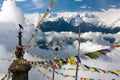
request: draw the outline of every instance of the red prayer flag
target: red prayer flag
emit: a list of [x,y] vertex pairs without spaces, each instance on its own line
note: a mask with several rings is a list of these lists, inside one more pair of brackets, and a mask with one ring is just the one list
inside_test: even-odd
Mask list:
[[79,79],[82,80],[82,78]]

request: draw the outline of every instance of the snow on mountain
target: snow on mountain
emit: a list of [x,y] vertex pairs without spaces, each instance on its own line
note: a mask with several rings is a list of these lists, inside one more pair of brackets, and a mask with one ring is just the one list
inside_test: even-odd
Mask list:
[[[50,21],[54,22],[57,21],[61,20],[61,19],[68,23],[69,23],[74,26],[79,26],[80,24],[86,22],[84,23],[89,23],[97,27],[99,26],[100,27],[111,27],[116,28],[114,27],[119,27],[120,19],[119,20],[120,16],[119,16],[117,11],[116,13],[113,9],[113,14],[110,14],[112,10],[108,10],[110,11],[102,12],[64,12],[50,13],[46,20],[45,21],[45,22]],[[30,24],[34,24],[35,21],[35,26],[40,19],[41,19],[43,14],[40,14],[36,13],[34,14],[29,14],[29,17],[27,13],[25,16],[27,20],[25,21],[29,24],[30,22]],[[34,19],[34,23],[33,21]]]
[[112,8],[110,9],[109,9],[103,12],[90,12],[93,14],[99,17],[100,19],[104,24],[105,25],[112,28],[119,27],[120,27],[120,24],[118,27],[118,24],[114,22],[117,20],[119,19],[117,18],[120,18],[119,12],[120,14],[120,9],[116,9]]
[[112,22],[112,26],[120,26],[120,16],[118,19]]
[[98,25],[102,23],[102,21],[100,21],[99,17],[90,13],[86,12],[85,12],[80,15],[80,16],[84,22],[89,23],[91,23],[95,25]]
[[102,12],[64,12],[52,13],[48,16],[50,17],[47,17],[46,21],[56,21],[60,19],[61,18],[68,23],[73,24],[71,25],[77,26],[84,22],[89,23],[90,23],[96,26],[107,27],[120,27],[119,25],[120,19],[118,18],[120,18],[119,14],[120,10],[118,10],[110,9],[110,10]]
[[[83,27],[87,28],[91,28],[91,27],[95,29],[95,27],[100,28],[112,28],[112,29],[119,28],[120,26],[120,16],[119,14],[120,10],[118,9],[114,10],[116,9],[112,9],[102,12],[59,12],[53,13],[53,12],[49,14],[49,17],[48,15],[44,22],[49,22],[49,25],[55,23],[53,22],[58,22],[55,24],[53,24],[57,26],[60,22],[62,24],[63,21],[66,25],[68,22],[69,26],[71,25],[74,26],[81,26],[81,23]],[[25,22],[27,26],[33,25],[35,27],[40,19],[42,18],[43,14],[36,13],[34,14],[25,14]],[[107,33],[112,32],[114,31],[109,31],[105,29],[104,31],[109,32]],[[47,28],[49,28],[45,26],[47,25],[43,26]],[[63,26],[63,27],[65,26],[61,25],[59,26]],[[100,32],[100,29],[96,29],[99,30]],[[120,31],[118,29],[116,30]],[[52,26],[53,28],[53,25]]]
[[[119,16],[114,18],[114,20],[110,21],[114,23],[110,23],[107,18],[109,16],[105,17],[106,16],[108,12],[82,12],[84,13],[80,12],[59,12],[55,13],[50,13],[49,15],[44,22],[45,22],[41,28],[40,27],[41,31],[43,29],[46,31],[43,31],[44,36],[42,37],[45,37],[47,43],[48,42],[49,42],[55,39],[56,42],[56,36],[53,34],[57,34],[57,35],[59,38],[57,39],[62,39],[64,38],[60,38],[60,34],[61,35],[64,36],[65,34],[64,35],[61,33],[66,32],[66,34],[68,34],[70,31],[73,35],[74,31],[76,34],[75,29],[77,32],[76,28],[73,27],[76,26],[81,26],[84,31],[81,33],[85,33],[86,32],[87,37],[85,37],[85,35],[81,38],[83,39],[82,42],[85,43],[86,43],[86,41],[94,43],[97,43],[98,45],[102,45],[102,47],[106,45],[109,45],[115,42],[119,42],[120,40],[120,39],[117,39],[117,37],[111,37],[112,35],[109,36],[109,35],[103,36],[104,33],[108,34],[110,32],[112,34],[115,34],[111,32],[115,32],[113,30],[108,31],[108,29],[103,29],[104,27],[106,28],[111,27],[111,24],[115,23],[115,26],[119,21]],[[34,29],[34,28],[37,24],[38,21],[40,21],[43,15],[44,14],[35,13],[33,14],[25,14],[25,19],[26,27],[29,35],[30,30],[32,33]],[[72,46],[76,47],[76,43],[75,45],[74,43],[77,41],[73,40],[73,45]],[[101,32],[101,33],[97,35],[95,32]],[[115,33],[119,32],[119,28],[117,32],[116,31]],[[49,37],[47,36],[48,34],[46,33],[49,33]],[[94,35],[92,34],[96,34],[96,36]],[[94,31],[91,30],[95,29],[94,30]],[[38,40],[40,39],[38,38],[37,38]],[[115,16],[117,15],[112,15]],[[67,36],[69,35],[65,35]],[[111,41],[113,42],[110,42]],[[66,47],[66,44],[65,45]]]
[[70,21],[70,25],[71,24],[75,26],[79,26],[83,21],[79,14],[73,17],[71,17]]
[[[99,23],[103,22],[101,21],[100,21],[99,17],[96,16],[88,12],[80,13],[82,12],[65,12],[61,13],[54,13],[50,14],[49,18],[48,16],[48,21],[55,21],[59,19],[60,18],[64,18],[62,19],[68,23],[72,24],[74,26],[78,26],[82,23],[84,22],[91,23],[95,25],[99,25]],[[53,17],[53,15],[54,15],[54,16]]]

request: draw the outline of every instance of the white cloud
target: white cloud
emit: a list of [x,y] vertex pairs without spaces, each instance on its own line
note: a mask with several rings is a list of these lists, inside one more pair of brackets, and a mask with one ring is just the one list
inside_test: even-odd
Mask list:
[[[14,1],[8,0],[6,1],[4,1],[2,7],[1,6],[0,18],[1,16],[0,21],[3,22],[12,22],[16,24],[24,24],[24,16],[20,8],[16,7],[16,5]],[[9,14],[8,15],[8,13],[9,13]]]
[[[85,53],[86,52],[90,52],[99,50],[108,48],[108,46],[105,46],[94,42],[86,41],[88,42],[81,43],[81,47],[82,45],[81,50],[81,51]],[[92,45],[92,46],[91,47],[91,45]]]
[[17,2],[27,1],[25,0],[5,0],[8,1],[19,1]]
[[[0,59],[2,58],[3,59],[9,58],[11,54],[10,53],[6,48],[5,46],[0,44]],[[7,73],[7,69],[9,66],[11,62],[5,61],[0,60],[0,61],[1,66],[0,67],[1,71],[0,69],[0,74]]]
[[25,0],[16,0],[14,1],[20,2],[27,1]]
[[101,8],[101,11],[106,11],[106,9]]
[[27,1],[25,0],[14,0],[17,1],[21,1],[19,2],[23,1]]
[[80,5],[80,8],[85,9],[86,8],[90,9],[91,7],[86,5],[82,5],[81,7]]
[[120,43],[120,37],[119,39],[120,32],[119,32],[115,34],[104,34],[105,37],[115,38],[115,43]]
[[[16,7],[16,5],[14,1],[8,0],[6,1],[4,1],[0,12],[0,36],[4,36],[3,35],[5,36],[0,39],[0,43],[5,45],[7,49],[12,50],[10,49],[14,49],[12,48],[16,46],[14,46],[16,43],[16,38],[13,38],[18,35],[16,33],[18,29],[18,24],[22,24],[23,26],[24,22],[24,15],[21,10],[20,8]],[[12,44],[14,40],[14,43],[11,47],[11,42]],[[8,36],[8,40],[7,38]]]
[[87,8],[87,5],[82,5],[84,6],[81,6],[79,7],[84,9]]
[[[90,40],[91,42],[101,44],[105,45],[109,45],[111,44],[107,41],[103,39],[105,38],[103,38],[105,34],[104,34],[100,32],[86,32],[81,35],[82,38]],[[104,43],[105,44],[103,44],[103,43]]]
[[45,8],[43,7],[47,8],[48,4],[49,6],[50,0],[31,0],[35,7],[32,9],[36,9]]
[[110,5],[110,7],[115,8],[117,6],[115,5]]
[[[114,21],[118,20],[120,17],[119,12],[120,14],[120,9],[111,8],[107,10],[101,9],[105,12],[90,12],[93,14],[99,17],[101,22],[102,22],[106,25],[110,27],[112,27],[110,26],[116,27],[116,24],[114,24]],[[118,24],[117,23],[117,25],[118,25]]]
[[43,8],[45,4],[43,0],[32,0],[33,4],[37,7],[35,8]]
[[76,0],[74,1],[80,2],[84,1],[82,0]]

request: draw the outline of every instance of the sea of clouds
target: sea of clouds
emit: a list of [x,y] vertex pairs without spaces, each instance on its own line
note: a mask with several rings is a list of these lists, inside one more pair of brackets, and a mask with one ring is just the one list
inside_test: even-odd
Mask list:
[[[17,44],[17,33],[19,28],[18,24],[20,24],[24,26],[23,35],[23,44],[25,44],[29,38],[33,31],[35,26],[37,23],[41,18],[38,13],[30,14],[24,14],[21,9],[16,6],[15,2],[11,0],[6,0],[8,1],[4,1],[0,12],[0,58],[8,58],[11,56],[13,51],[14,51]],[[80,46],[81,52],[82,54],[86,52],[89,52],[107,48],[111,45],[110,42],[106,41],[103,37],[105,36],[115,38],[115,42],[119,42],[120,40],[119,36],[120,34],[119,32],[115,34],[106,34],[99,32],[87,32],[81,34],[81,38],[84,38],[89,40],[81,43],[81,48]],[[107,55],[107,57],[101,57],[100,59],[96,60],[82,60],[83,63],[91,66],[98,67],[104,69],[119,69],[120,65],[119,58],[120,56],[119,51],[120,53],[120,48],[117,48]],[[88,71],[84,71],[80,70],[79,73],[79,77],[85,77],[97,79],[107,80],[111,80],[112,78],[116,78],[116,80],[119,80],[120,78],[115,76],[116,75],[108,74],[92,73]],[[75,55],[77,54],[78,41],[74,41],[74,43],[72,46],[68,46],[66,45],[65,49],[61,51],[59,51],[58,57],[65,57]],[[53,32],[47,32],[43,33],[48,36],[46,36],[48,41],[52,40],[53,37],[60,37],[58,38],[65,37],[73,37],[77,35],[76,33],[70,32],[57,32],[51,31]],[[42,75],[34,69],[33,70],[33,67],[29,73],[29,80],[47,80],[47,78]],[[0,60],[0,76],[3,76],[9,70],[7,70],[8,68],[12,62],[4,61]],[[44,50],[37,48],[33,49],[27,49],[32,52],[33,52],[37,55],[46,56],[54,53],[54,51],[48,50]],[[55,80],[72,80],[75,78],[66,78],[60,75],[55,74]],[[59,70],[59,72],[61,72],[65,74],[75,75],[75,71]],[[51,77],[52,75],[51,73],[42,68],[40,68],[42,71]],[[37,60],[26,54],[25,55],[25,59],[30,60]],[[64,67],[75,67],[68,64]],[[34,40],[31,44],[35,44]],[[30,24],[27,20],[31,21]],[[95,14],[99,15],[98,12]],[[102,15],[104,13],[103,11]],[[105,14],[107,13],[106,11]]]

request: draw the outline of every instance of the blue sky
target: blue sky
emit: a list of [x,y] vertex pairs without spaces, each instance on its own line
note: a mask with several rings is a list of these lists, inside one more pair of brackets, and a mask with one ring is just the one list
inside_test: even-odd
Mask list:
[[[101,9],[105,9],[106,10],[110,8],[120,8],[120,0],[57,0],[57,1],[52,10],[52,11],[56,12],[67,11],[73,11],[71,12],[76,11],[101,11]],[[25,13],[31,13],[38,12],[43,13],[47,8],[51,0],[16,0],[16,5],[20,7],[24,12]],[[2,5],[3,0],[0,0],[0,5]]]

